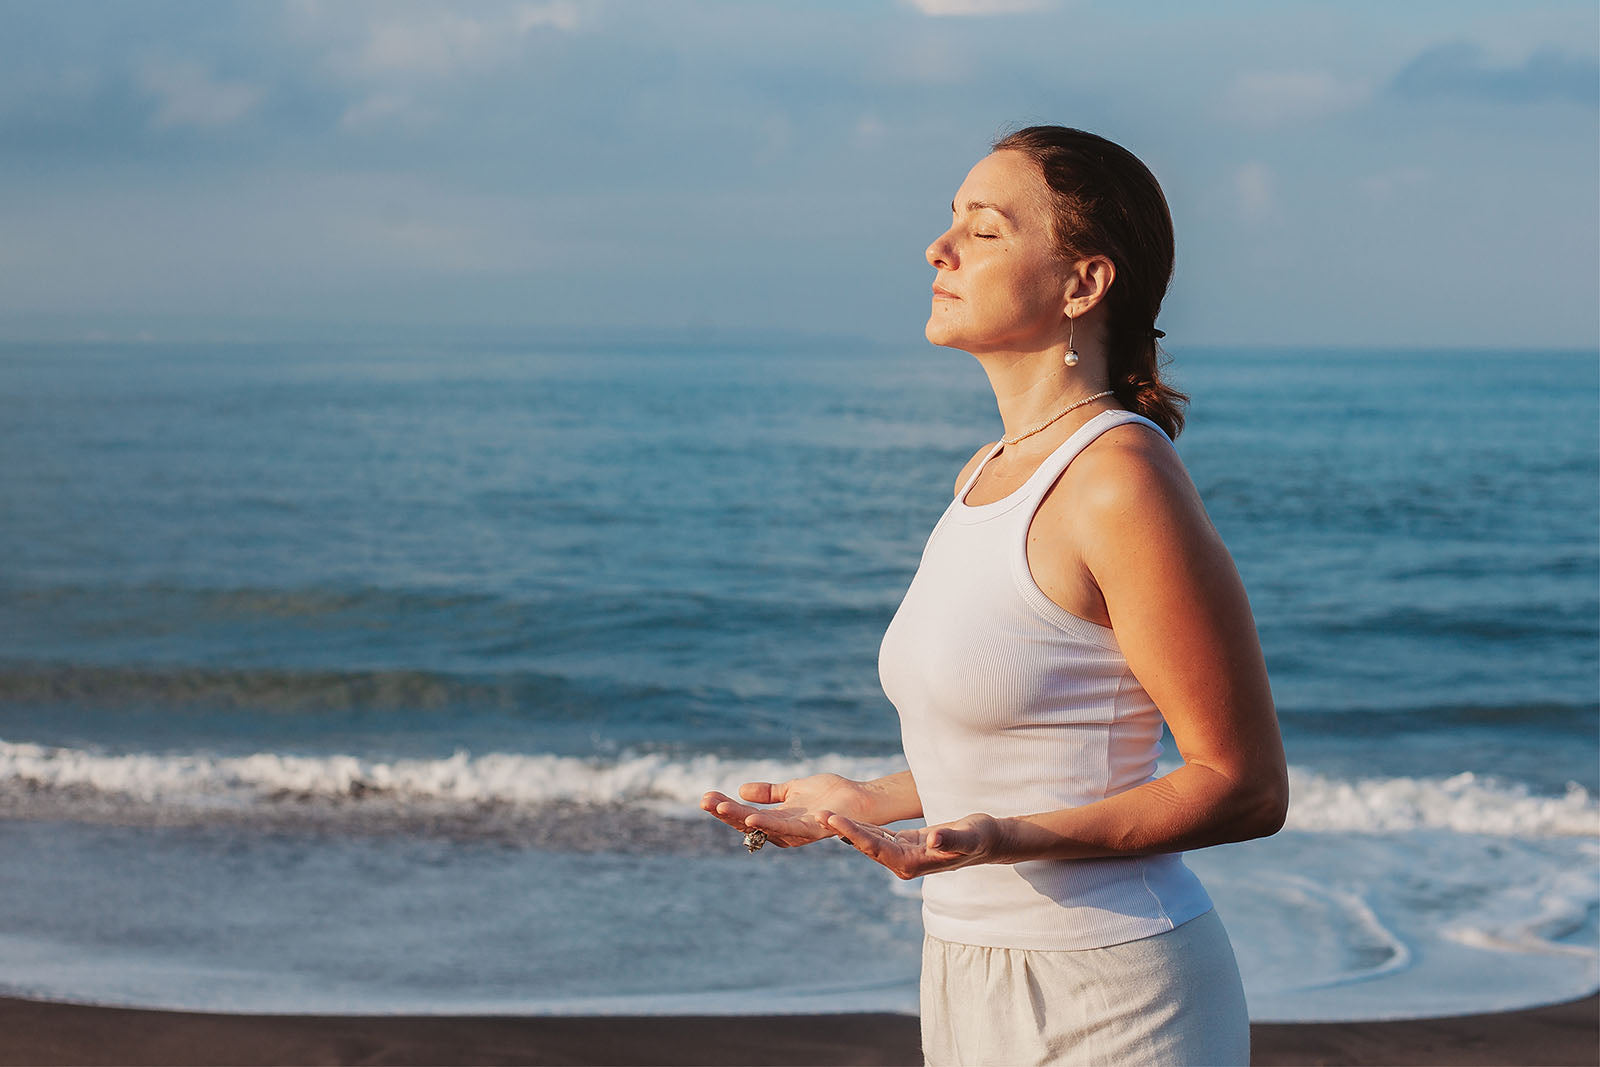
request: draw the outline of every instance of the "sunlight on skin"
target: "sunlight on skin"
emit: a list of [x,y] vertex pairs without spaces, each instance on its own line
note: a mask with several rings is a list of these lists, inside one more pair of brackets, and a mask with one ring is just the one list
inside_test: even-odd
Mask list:
[[[735,829],[759,829],[786,848],[837,835],[903,879],[977,864],[1080,859],[1182,851],[1274,833],[1287,807],[1287,778],[1272,698],[1250,608],[1233,563],[1169,439],[1138,427],[1112,428],[1077,460],[1041,502],[1030,526],[1027,561],[1040,590],[1061,609],[1115,630],[1122,655],[1164,717],[1185,765],[1123,793],[1079,805],[1002,819],[978,812],[933,827],[892,833],[883,825],[922,814],[910,773],[897,782],[854,783],[832,776],[741,786],[742,802],[708,792],[701,806]],[[1036,163],[1016,151],[1000,150],[978,161],[952,201],[952,224],[925,251],[936,274],[927,329],[929,341],[973,353],[989,378],[1007,431],[1032,426],[1070,402],[1108,386],[1103,319],[1115,272],[1104,255],[1062,262],[1052,230],[1049,190]],[[1011,447],[982,469],[973,490],[997,499],[1031,476],[1038,463],[1093,412]],[[1078,359],[1067,365],[1062,356],[1076,328]],[[888,808],[873,801],[887,793],[897,798]]]
[[926,874],[993,861],[993,853],[1001,838],[999,821],[985,815],[977,815],[939,826],[895,832],[835,814],[828,819],[829,824],[845,841],[905,881]]
[[741,802],[713,789],[702,797],[701,808],[736,830],[760,829],[782,848],[801,845],[838,835],[827,822],[834,814],[861,820],[863,824],[875,825],[922,817],[921,805],[909,770],[867,782],[859,782],[826,773],[780,783],[750,782],[740,786]]

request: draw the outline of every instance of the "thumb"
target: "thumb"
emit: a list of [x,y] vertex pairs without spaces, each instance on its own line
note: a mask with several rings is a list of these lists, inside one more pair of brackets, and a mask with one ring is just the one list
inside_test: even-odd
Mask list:
[[825,815],[823,821],[824,825],[848,843],[851,843],[849,834],[858,832],[859,826],[856,821],[838,813],[830,812]]
[[747,802],[768,804],[775,803],[781,803],[786,797],[789,783],[776,784],[765,782],[749,782],[739,786],[739,796]]
[[929,847],[936,851],[964,855],[974,853],[980,846],[979,835],[974,831],[946,827],[931,831],[928,840]]

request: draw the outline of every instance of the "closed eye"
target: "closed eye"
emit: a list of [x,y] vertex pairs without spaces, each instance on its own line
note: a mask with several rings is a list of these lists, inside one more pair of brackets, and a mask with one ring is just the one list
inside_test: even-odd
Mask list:
[[995,234],[977,233],[974,236],[985,239],[995,239],[999,236]]

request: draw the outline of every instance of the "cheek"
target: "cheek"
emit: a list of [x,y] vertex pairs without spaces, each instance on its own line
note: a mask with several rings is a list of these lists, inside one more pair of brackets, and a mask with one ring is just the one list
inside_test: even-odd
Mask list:
[[1045,267],[1017,263],[1007,265],[1007,269],[996,273],[983,288],[984,302],[994,308],[1017,318],[1032,318],[1047,312],[1054,313],[1061,303],[1059,291]]
[[992,274],[997,282],[1004,283],[1008,281],[1010,288],[1034,292],[1053,286],[1059,276],[1059,263],[1051,256],[1043,254],[1036,248],[1026,245],[997,250],[997,254],[984,265]]
[[1027,299],[1030,304],[1054,313],[1064,312],[1066,283],[1059,273],[1059,266],[1055,260],[1041,260],[1034,263],[1027,271]]

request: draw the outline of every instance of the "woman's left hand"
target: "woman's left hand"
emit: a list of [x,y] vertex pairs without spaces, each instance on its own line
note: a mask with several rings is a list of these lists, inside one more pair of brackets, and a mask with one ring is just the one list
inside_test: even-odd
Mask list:
[[827,824],[846,842],[902,879],[998,860],[1004,837],[1002,821],[984,814],[974,814],[949,823],[895,832],[834,813]]

